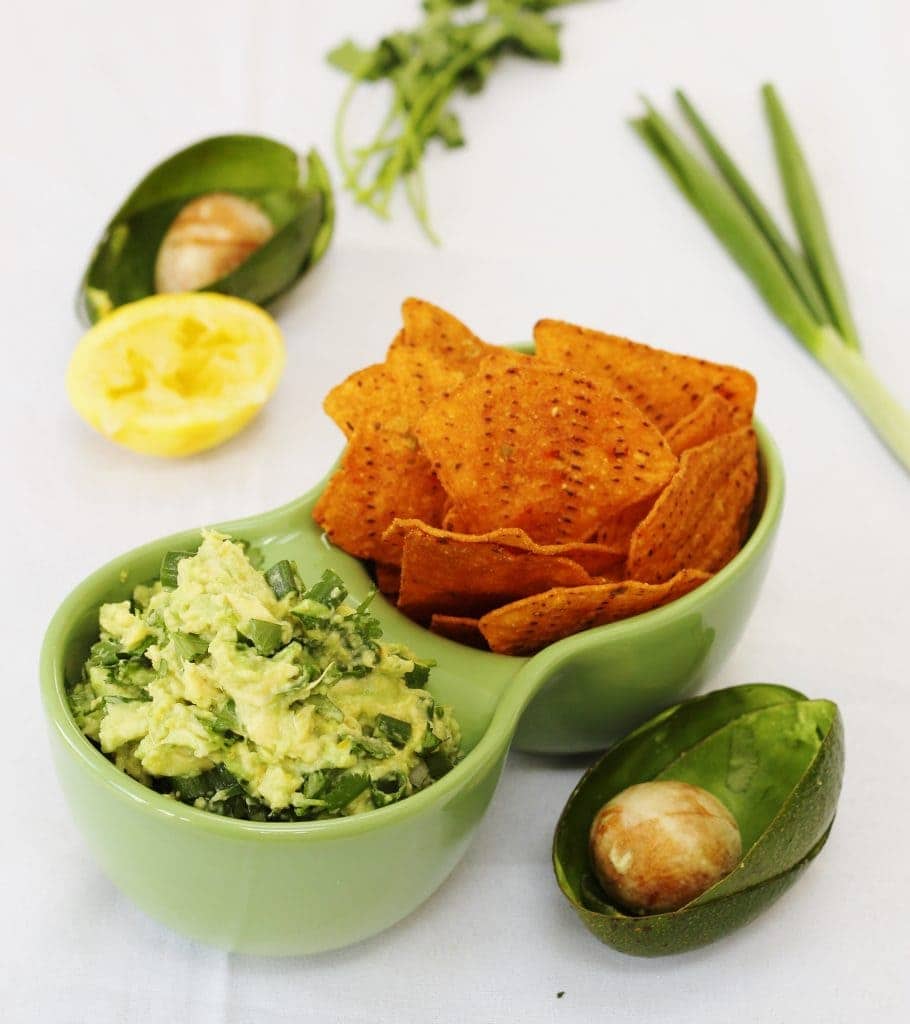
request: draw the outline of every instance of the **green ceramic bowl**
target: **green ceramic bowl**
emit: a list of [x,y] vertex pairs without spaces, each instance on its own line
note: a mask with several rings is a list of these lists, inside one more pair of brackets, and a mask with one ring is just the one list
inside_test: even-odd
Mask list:
[[765,576],[782,511],[785,477],[779,451],[765,429],[755,422],[759,451],[759,483],[751,534],[745,546],[726,567],[692,593],[658,610],[610,625],[596,628],[548,647],[534,658],[546,678],[521,718],[513,746],[525,752],[559,754],[601,751],[654,713],[695,693],[729,656],[743,632]]
[[[104,870],[148,914],[198,940],[231,950],[270,955],[291,955],[330,950],[373,935],[407,915],[432,894],[460,860],[493,794],[506,753],[523,712],[520,737],[525,749],[566,752],[601,748],[638,721],[687,695],[729,651],[745,625],[765,571],[781,510],[783,479],[779,455],[767,434],[758,426],[762,473],[758,520],[744,549],[708,583],[672,604],[621,623],[596,628],[550,646],[532,658],[509,657],[471,649],[428,633],[378,596],[371,608],[382,621],[386,635],[437,661],[429,687],[439,699],[452,705],[463,730],[465,759],[443,779],[405,801],[351,818],[293,824],[252,823],[217,817],[159,795],[117,770],[78,730],[68,709],[64,682],[76,678],[97,631],[98,605],[128,597],[136,583],[156,576],[166,550],[187,548],[199,538],[195,529],[154,542],[110,562],[78,586],[63,603],[48,628],[41,656],[41,686],[58,776],[73,815]],[[356,601],[373,585],[362,563],[328,544],[310,514],[322,484],[306,496],[275,511],[219,527],[262,548],[268,563],[285,557],[296,560],[305,579],[332,568],[342,575]]]

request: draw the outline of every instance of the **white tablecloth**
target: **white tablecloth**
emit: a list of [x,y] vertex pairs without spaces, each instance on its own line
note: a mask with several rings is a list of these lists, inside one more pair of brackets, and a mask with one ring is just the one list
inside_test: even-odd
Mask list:
[[[910,12],[900,0],[729,3],[719,0],[597,2],[564,10],[564,62],[559,68],[511,60],[480,98],[458,101],[469,145],[458,153],[433,152],[426,163],[431,209],[444,246],[429,247],[403,206],[384,224],[340,194],[337,233],[327,259],[278,308],[290,355],[283,385],[260,419],[235,441],[191,461],[152,461],[118,449],[87,430],[67,404],[62,375],[79,332],[71,300],[92,244],[110,213],[140,176],[163,156],[198,138],[235,129],[268,133],[331,158],[332,119],[344,82],[322,59],[332,45],[352,33],[365,42],[411,20],[416,2],[34,3],[7,6],[0,64],[4,100],[2,401],[5,680],[0,953],[0,1016],[6,1022],[483,1021],[897,1021],[908,1007],[907,765],[910,482],[837,389],[777,324],[626,125],[642,91],[666,107],[673,86],[685,85],[778,210],[782,204],[756,90],[774,79],[793,114],[820,184],[870,360],[910,403],[908,240],[910,236]],[[45,624],[68,589],[114,554],[177,528],[246,515],[287,501],[317,481],[340,447],[340,436],[318,406],[327,389],[351,370],[381,357],[408,293],[446,305],[491,341],[525,338],[539,316],[561,317],[751,368],[760,380],[759,414],[780,442],[789,475],[786,507],[773,565],[747,635],[711,686],[772,679],[839,701],[846,721],[848,768],[837,823],[827,849],[796,888],[753,925],[712,947],[677,958],[642,962],[613,953],[585,932],[555,886],[548,857],[553,824],[585,763],[511,755],[495,800],[466,859],[433,899],[397,928],[351,949],[303,960],[257,960],[210,951],[170,933],[133,908],[101,874],[69,819],[50,767],[36,683],[37,652]]]

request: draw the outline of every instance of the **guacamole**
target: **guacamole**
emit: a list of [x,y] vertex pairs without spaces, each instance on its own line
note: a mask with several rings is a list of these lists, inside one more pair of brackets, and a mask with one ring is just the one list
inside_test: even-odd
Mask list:
[[118,767],[153,789],[213,813],[254,820],[291,821],[355,814],[405,798],[447,772],[459,758],[460,729],[449,708],[437,703],[425,687],[432,663],[418,661],[404,646],[380,642],[381,626],[368,610],[370,596],[357,607],[347,604],[344,582],[331,570],[307,590],[292,563],[283,560],[264,573],[256,568],[244,543],[214,531],[204,531],[197,552],[168,552],[158,581],[135,588],[132,600],[102,605],[99,614],[100,636],[83,668],[83,677],[68,692],[77,725]]

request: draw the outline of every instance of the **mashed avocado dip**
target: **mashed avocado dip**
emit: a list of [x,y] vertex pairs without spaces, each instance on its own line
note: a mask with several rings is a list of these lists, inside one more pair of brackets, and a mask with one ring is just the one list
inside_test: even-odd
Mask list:
[[214,531],[205,531],[198,552],[170,552],[163,561],[160,581],[135,588],[133,599],[100,607],[100,636],[83,668],[83,679],[70,689],[70,701],[78,726],[121,769],[160,792],[218,814],[255,820],[290,821],[355,814],[405,798],[447,772],[459,757],[460,730],[449,708],[438,704],[425,688],[431,663],[419,661],[403,646],[378,642],[382,628],[367,609],[370,597],[356,608],[344,603],[348,594],[341,579],[330,571],[306,590],[292,562],[281,561],[264,573],[254,568],[244,544]]

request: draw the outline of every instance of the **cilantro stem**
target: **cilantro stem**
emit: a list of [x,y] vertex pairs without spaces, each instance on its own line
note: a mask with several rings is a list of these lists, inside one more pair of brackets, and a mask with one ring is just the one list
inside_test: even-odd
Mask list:
[[[331,51],[328,61],[351,78],[336,114],[334,130],[336,152],[347,190],[379,216],[388,219],[395,189],[401,183],[410,208],[427,237],[437,245],[439,241],[430,222],[422,163],[427,146],[435,137],[449,149],[465,144],[459,118],[449,106],[453,94],[460,89],[473,94],[481,90],[500,56],[507,52],[546,62],[559,61],[558,23],[548,19],[547,12],[574,0],[426,0],[422,22],[411,29],[387,33],[373,49],[365,49],[350,40]],[[358,85],[387,79],[394,91],[394,100],[372,143],[350,149],[347,140],[347,119]]]
[[345,139],[345,123],[354,96],[362,80],[357,77],[353,77],[345,90],[336,115],[334,125],[334,142],[336,155],[343,174],[345,187],[350,188],[356,180],[354,169],[349,160]]

